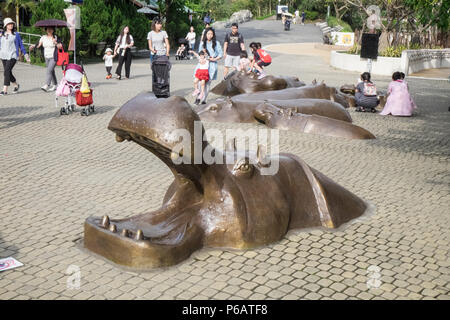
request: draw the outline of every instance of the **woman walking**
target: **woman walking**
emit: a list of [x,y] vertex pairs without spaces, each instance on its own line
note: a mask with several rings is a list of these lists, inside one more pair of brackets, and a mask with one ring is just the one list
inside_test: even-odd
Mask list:
[[17,93],[20,87],[15,78],[12,72],[13,67],[14,67],[19,56],[19,48],[25,56],[26,62],[30,62],[29,57],[23,45],[23,43],[19,33],[15,30],[15,22],[9,18],[5,18],[4,21],[4,25],[5,31],[2,33],[0,33],[0,58],[2,61],[4,72],[4,84],[3,89],[0,93],[0,96],[6,95],[11,82],[14,86],[13,93]]
[[[201,100],[200,98],[200,94],[196,97],[195,104],[206,104],[206,100],[208,95],[211,83],[211,80],[217,80],[217,75],[218,65],[217,61],[223,57],[223,51],[220,43],[216,40],[216,36],[214,28],[210,28],[205,30],[205,36],[202,42],[200,42],[199,48],[198,52],[203,52],[207,55],[209,63],[208,72],[209,70],[209,79],[205,87],[205,91]],[[199,92],[202,90],[199,86]],[[194,69],[194,76],[196,72]]]
[[50,92],[56,90],[57,80],[55,72],[55,68],[58,60],[58,49],[62,49],[61,39],[54,34],[55,30],[53,27],[46,27],[46,33],[48,34],[42,36],[39,41],[37,45],[30,46],[30,50],[34,50],[36,48],[41,48],[43,56],[44,56],[47,69],[46,72],[46,83],[41,89],[46,92]]
[[116,71],[116,76],[119,81],[121,78],[122,67],[125,62],[125,75],[128,80],[130,76],[130,70],[132,58],[131,55],[131,50],[130,48],[134,45],[134,41],[132,36],[129,32],[129,27],[125,26],[117,39],[114,51],[114,55],[118,55],[119,57],[118,65]]
[[189,50],[195,51],[196,33],[194,32],[194,28],[192,25],[190,28],[190,32],[188,33],[187,34],[185,38],[189,43]]
[[165,56],[169,57],[170,47],[169,41],[168,39],[168,35],[166,31],[162,30],[162,22],[158,19],[154,19],[151,26],[152,31],[149,32],[147,37],[149,49],[154,56],[151,57],[151,61],[165,55]]

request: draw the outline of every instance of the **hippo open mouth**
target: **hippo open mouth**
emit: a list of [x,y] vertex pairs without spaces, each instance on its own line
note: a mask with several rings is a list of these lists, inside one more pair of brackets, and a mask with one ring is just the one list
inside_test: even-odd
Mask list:
[[[291,228],[320,227],[334,228],[363,214],[367,206],[362,200],[306,164],[296,156],[289,154],[266,156],[259,148],[255,155],[237,150],[232,145],[231,150],[223,151],[212,148],[204,138],[199,141],[201,151],[211,150],[218,162],[194,161],[194,154],[178,148],[181,139],[177,132],[181,129],[190,134],[188,144],[193,151],[196,147],[195,130],[201,123],[198,116],[183,97],[157,99],[149,93],[135,97],[120,108],[110,122],[108,128],[116,134],[116,140],[120,142],[127,140],[132,141],[153,153],[169,167],[175,178],[165,195],[161,209],[120,220],[112,220],[108,216],[86,218],[84,244],[86,248],[118,264],[138,269],[143,269],[172,265],[184,260],[193,252],[202,247],[216,247],[249,248],[268,244],[280,240]],[[278,170],[269,175],[261,172],[274,163],[278,164]],[[236,159],[231,163],[225,159]]]

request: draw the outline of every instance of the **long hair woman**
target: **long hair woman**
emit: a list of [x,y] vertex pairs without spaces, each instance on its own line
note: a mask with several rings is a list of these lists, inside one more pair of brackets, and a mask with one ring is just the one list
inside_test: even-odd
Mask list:
[[122,67],[125,62],[125,75],[128,80],[130,76],[130,71],[132,59],[131,54],[131,50],[130,48],[134,45],[134,41],[132,36],[129,31],[129,27],[125,26],[122,30],[118,38],[117,39],[114,51],[114,54],[119,56],[119,60],[116,72],[117,79],[120,80],[121,78]]
[[[209,80],[206,84],[205,89],[205,93],[202,99],[196,98],[195,104],[205,104],[210,89],[211,81],[217,79],[217,75],[218,65],[217,61],[223,57],[223,51],[219,41],[217,41],[215,31],[212,27],[205,30],[205,35],[200,43],[198,51],[201,52],[203,51],[208,57],[209,63]],[[196,70],[194,70],[195,75]]]

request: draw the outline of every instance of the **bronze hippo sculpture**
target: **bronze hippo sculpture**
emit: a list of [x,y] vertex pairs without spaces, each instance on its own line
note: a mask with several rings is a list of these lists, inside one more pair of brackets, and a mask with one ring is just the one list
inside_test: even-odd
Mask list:
[[354,97],[339,92],[333,87],[328,87],[325,83],[317,84],[311,84],[313,85],[302,86],[302,87],[282,89],[282,90],[258,92],[255,93],[241,94],[233,98],[246,101],[253,100],[281,100],[302,99],[306,98],[313,99],[324,99],[333,101],[339,103],[346,108],[354,106]]
[[284,130],[290,130],[299,132],[316,134],[351,139],[375,139],[374,135],[365,129],[356,125],[343,121],[329,118],[314,114],[307,114],[297,113],[290,109],[286,109],[280,108],[268,102],[260,105],[254,110],[254,117],[269,127]]
[[314,114],[328,117],[334,119],[350,122],[352,121],[350,114],[342,105],[332,101],[323,99],[302,99],[280,100],[240,100],[238,95],[230,98],[219,98],[214,101],[207,104],[198,106],[195,110],[199,115],[202,120],[218,122],[228,122],[251,123],[257,122],[254,116],[254,110],[261,104],[268,102],[280,108],[290,109],[298,113],[309,114]]
[[[335,228],[363,214],[367,207],[365,202],[292,154],[266,155],[262,148],[258,148],[257,153],[241,152],[235,149],[223,152],[212,147],[203,136],[204,130],[199,118],[184,98],[174,96],[166,99],[156,99],[150,95],[144,94],[131,99],[120,108],[110,121],[108,128],[115,133],[117,141],[131,140],[154,154],[168,166],[174,175],[174,181],[169,187],[159,210],[118,220],[110,220],[109,216],[87,218],[84,225],[84,247],[120,265],[140,269],[173,265],[187,258],[193,252],[203,247],[226,247],[244,249],[265,245],[281,240],[290,229],[314,227]],[[204,158],[205,151],[219,160],[208,165]],[[180,137],[177,130],[190,135]],[[199,148],[201,157],[199,162],[196,153]],[[183,148],[179,148],[180,141],[185,139]]]
[[222,81],[211,90],[212,93],[223,96],[232,96],[244,93],[250,93],[262,91],[266,91],[279,90],[287,88],[305,86],[305,83],[301,81],[296,77],[276,76],[268,75],[261,79],[258,79],[258,75],[252,72],[248,73],[241,71],[235,71],[226,78],[226,79]]

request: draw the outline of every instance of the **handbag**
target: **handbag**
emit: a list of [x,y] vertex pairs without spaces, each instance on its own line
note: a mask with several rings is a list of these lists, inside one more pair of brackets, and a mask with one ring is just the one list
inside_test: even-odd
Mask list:
[[84,93],[80,91],[82,90],[77,90],[76,93],[75,98],[76,96],[76,102],[78,106],[82,106],[91,105],[93,104],[93,92],[91,89],[89,93]]
[[62,49],[58,49],[57,65],[60,66],[66,65],[69,64],[69,53],[64,51],[64,50],[63,46]]
[[56,90],[56,94],[57,96],[61,96],[65,97],[69,95],[70,93],[70,88],[67,83],[67,81],[64,77],[60,82]]

